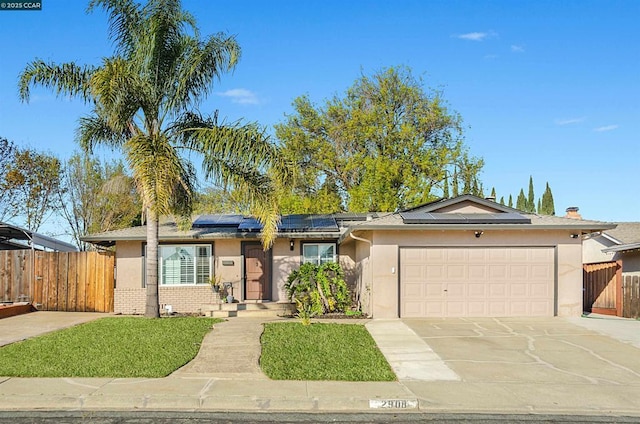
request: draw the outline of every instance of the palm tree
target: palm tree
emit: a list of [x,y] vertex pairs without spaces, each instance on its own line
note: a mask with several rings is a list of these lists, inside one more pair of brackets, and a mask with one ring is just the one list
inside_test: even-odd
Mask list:
[[196,178],[193,164],[185,153],[198,153],[202,159],[204,175],[219,183],[232,186],[245,193],[252,206],[252,211],[263,225],[262,240],[265,249],[271,245],[276,235],[279,217],[271,178],[267,171],[279,173],[285,170],[278,162],[277,150],[256,124],[218,122],[217,111],[212,118],[192,112],[211,90],[213,83],[222,73],[231,71],[237,64],[241,51],[234,37],[220,33],[201,39],[194,17],[182,9],[180,0],[150,0],[143,6],[129,0],[92,0],[87,11],[100,7],[109,15],[109,36],[115,47],[114,56],[103,59],[99,66],[49,63],[37,59],[28,64],[20,76],[19,86],[21,99],[28,102],[30,86],[43,86],[61,94],[78,97],[93,106],[92,112],[80,119],[77,135],[81,146],[89,152],[98,144],[121,150],[131,170],[145,210],[147,229],[146,282],[147,288],[146,317],[159,317],[158,280],[158,246],[159,216],[172,214],[180,217],[183,224],[190,220]]

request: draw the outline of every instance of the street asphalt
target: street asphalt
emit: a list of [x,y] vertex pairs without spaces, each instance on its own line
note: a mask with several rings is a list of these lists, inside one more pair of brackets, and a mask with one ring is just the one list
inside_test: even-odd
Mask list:
[[[159,411],[206,413],[220,412],[375,413],[486,414],[534,416],[609,417],[640,419],[640,321],[599,318],[582,318],[368,320],[365,325],[398,376],[396,382],[271,381],[261,371],[259,365],[260,344],[259,339],[265,318],[232,318],[218,325],[205,337],[200,352],[194,360],[168,377],[158,379],[70,378],[16,378],[0,377],[0,410],[7,412],[30,411]],[[21,324],[20,316],[0,320],[0,338],[9,324],[16,332]],[[27,329],[33,327],[33,319],[24,321]]]

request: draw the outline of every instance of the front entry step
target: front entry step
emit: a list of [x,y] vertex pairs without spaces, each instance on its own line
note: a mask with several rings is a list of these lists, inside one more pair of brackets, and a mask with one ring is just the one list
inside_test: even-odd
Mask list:
[[260,302],[262,303],[250,302],[246,303],[223,303],[210,305],[204,312],[208,316],[217,318],[238,317],[268,317],[291,316],[295,310],[295,305],[287,302]]

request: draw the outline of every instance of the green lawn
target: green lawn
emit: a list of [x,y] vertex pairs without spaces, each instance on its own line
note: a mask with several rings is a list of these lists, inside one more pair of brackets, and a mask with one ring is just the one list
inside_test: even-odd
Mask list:
[[330,380],[353,381],[395,381],[395,375],[386,360],[377,347],[374,341],[364,326],[351,324],[333,324],[315,323],[306,327],[299,323],[270,323],[265,325],[265,330],[261,339],[262,347],[261,366],[264,373],[272,379],[281,380]]
[[179,317],[152,319],[137,317],[109,317],[0,348],[0,376],[43,377],[164,377],[194,359],[204,336],[218,320],[209,318]]

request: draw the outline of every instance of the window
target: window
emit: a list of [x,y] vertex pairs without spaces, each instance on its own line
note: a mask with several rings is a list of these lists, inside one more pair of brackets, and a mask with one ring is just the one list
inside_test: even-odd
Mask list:
[[303,263],[313,263],[317,265],[329,262],[336,262],[336,243],[305,243],[303,246]]
[[185,285],[202,284],[207,283],[211,273],[211,245],[162,245],[158,247],[160,252],[159,259],[159,273],[160,285]]

